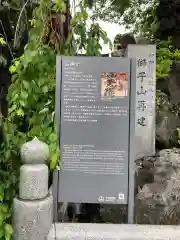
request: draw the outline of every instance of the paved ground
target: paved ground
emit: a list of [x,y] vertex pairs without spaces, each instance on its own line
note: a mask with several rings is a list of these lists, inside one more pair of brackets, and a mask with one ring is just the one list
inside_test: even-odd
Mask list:
[[56,223],[53,228],[47,240],[180,240],[180,226],[164,226],[144,225],[114,224],[86,224]]

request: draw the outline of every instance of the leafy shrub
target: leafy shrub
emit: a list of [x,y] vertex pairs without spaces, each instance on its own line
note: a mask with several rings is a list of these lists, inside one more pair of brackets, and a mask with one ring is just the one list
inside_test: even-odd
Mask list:
[[156,73],[157,79],[169,77],[168,76],[171,70],[172,62],[175,60],[180,60],[180,50],[176,49],[173,47],[171,39],[167,40],[169,41],[163,41],[157,42],[157,55],[156,62],[157,60]]

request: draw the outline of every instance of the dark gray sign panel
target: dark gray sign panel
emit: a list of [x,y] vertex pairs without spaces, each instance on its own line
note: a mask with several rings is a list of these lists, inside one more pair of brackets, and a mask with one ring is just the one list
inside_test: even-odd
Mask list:
[[57,92],[56,105],[56,111],[61,114],[60,125],[60,134],[61,168],[59,176],[58,202],[63,202],[109,203],[116,204],[128,204],[129,152],[129,136],[130,122],[129,117],[130,95],[130,59],[126,58],[81,57],[57,57],[57,63],[61,64],[61,73],[57,74],[57,85],[61,92]]

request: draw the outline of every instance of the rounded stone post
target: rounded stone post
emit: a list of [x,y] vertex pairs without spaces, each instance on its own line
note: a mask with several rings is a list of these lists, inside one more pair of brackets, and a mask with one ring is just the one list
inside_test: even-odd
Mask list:
[[53,201],[52,197],[48,192],[48,168],[46,164],[48,162],[49,154],[49,150],[48,145],[40,141],[36,137],[33,140],[26,143],[21,147],[20,151],[21,159],[23,164],[20,169],[19,197],[14,199],[13,206],[13,226],[14,230],[13,239],[16,240],[45,240],[52,226],[53,217],[52,214]]

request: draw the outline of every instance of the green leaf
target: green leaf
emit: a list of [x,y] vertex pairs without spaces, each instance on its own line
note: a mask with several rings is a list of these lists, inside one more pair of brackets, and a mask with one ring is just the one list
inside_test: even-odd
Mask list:
[[63,13],[66,9],[66,5],[64,1],[58,0],[54,0],[54,4],[55,3],[53,7],[53,9],[57,11],[62,11]]
[[[5,157],[6,159],[10,159],[11,155],[11,150],[7,150],[5,153]],[[8,141],[7,141],[8,143],[10,142]],[[11,139],[12,141],[12,138]]]
[[25,101],[21,100],[20,101],[20,105],[24,107],[25,105]]
[[0,189],[0,201],[3,201],[4,195],[4,188],[1,184]]
[[3,213],[7,213],[9,210],[8,206],[5,204],[0,204],[0,214]]
[[50,100],[44,105],[47,106],[53,102]]
[[11,113],[16,110],[17,106],[15,105],[12,106],[12,107],[8,109],[8,112]]
[[51,121],[54,122],[55,116],[55,111],[53,111],[52,114]]
[[15,73],[17,71],[20,64],[20,61],[18,60],[16,60],[13,65],[10,66],[9,70],[11,73]]
[[4,216],[3,213],[0,213],[0,229],[2,229],[2,225],[5,219],[4,220]]
[[9,224],[5,224],[5,228],[4,226],[5,231],[8,235],[12,235],[13,231],[13,229],[11,225]]
[[25,91],[21,91],[21,96],[25,99],[29,98],[28,97],[28,93]]
[[47,93],[48,91],[48,86],[43,86],[42,91],[44,92],[42,93]]
[[16,112],[18,116],[24,116],[24,112],[23,109],[18,109]]
[[12,97],[12,101],[13,101],[17,100],[19,96],[18,93],[15,93]]
[[5,240],[11,240],[11,235],[10,235],[7,233],[5,233]]
[[5,45],[6,43],[3,37],[0,37],[0,45]]
[[29,82],[25,81],[23,81],[23,86],[24,84],[25,89],[28,89],[30,86]]
[[53,154],[50,160],[50,167],[51,169],[55,169],[56,165],[57,166],[59,159],[58,153],[57,152]]
[[49,136],[50,135],[52,131],[52,127],[48,127],[50,128],[46,128],[44,132],[44,136]]
[[49,111],[49,108],[46,108],[42,109],[39,113],[39,114],[43,114]]
[[53,133],[51,135],[50,133],[49,139],[52,143],[53,142],[57,141],[57,135]]
[[[1,240],[4,236],[4,229],[0,227],[0,238]],[[1,227],[1,223],[0,225]]]

